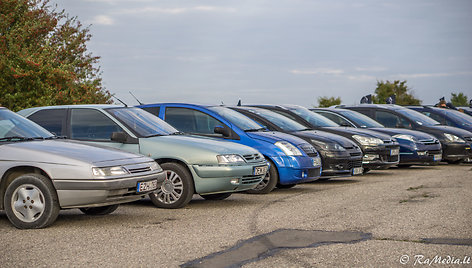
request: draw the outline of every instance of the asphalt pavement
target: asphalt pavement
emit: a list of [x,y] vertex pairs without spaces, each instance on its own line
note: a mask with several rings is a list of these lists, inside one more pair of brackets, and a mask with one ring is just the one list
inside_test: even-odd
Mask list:
[[114,267],[335,267],[402,267],[425,266],[448,267],[472,267],[472,165],[440,165],[429,167],[394,168],[386,170],[372,171],[363,176],[333,179],[328,181],[303,184],[290,189],[277,189],[268,195],[234,194],[226,200],[218,201],[205,200],[196,195],[186,208],[171,210],[155,208],[148,198],[129,204],[122,205],[113,214],[104,216],[86,216],[77,209],[61,211],[58,219],[50,228],[35,230],[18,230],[10,224],[4,212],[0,212],[0,267],[57,267],[61,266]]

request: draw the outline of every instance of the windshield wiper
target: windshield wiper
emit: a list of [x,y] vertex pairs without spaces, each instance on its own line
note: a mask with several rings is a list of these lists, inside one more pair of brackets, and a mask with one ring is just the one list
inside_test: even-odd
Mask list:
[[9,137],[0,138],[0,141],[11,141],[13,140],[22,141],[41,140],[43,140],[46,138],[42,137],[29,137],[15,136],[11,136]]
[[168,135],[185,135],[185,133],[178,131],[176,132],[174,132]]
[[264,131],[267,129],[265,128],[261,127],[263,128],[253,129],[243,130],[246,132],[255,132]]

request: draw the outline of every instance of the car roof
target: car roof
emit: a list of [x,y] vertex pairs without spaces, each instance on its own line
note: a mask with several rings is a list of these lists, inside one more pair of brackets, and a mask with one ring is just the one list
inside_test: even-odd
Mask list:
[[399,106],[401,105],[391,104],[358,104],[356,105],[341,105],[335,106],[336,108],[353,107],[357,107],[376,108],[384,108],[392,110],[404,109],[408,109],[407,107]]

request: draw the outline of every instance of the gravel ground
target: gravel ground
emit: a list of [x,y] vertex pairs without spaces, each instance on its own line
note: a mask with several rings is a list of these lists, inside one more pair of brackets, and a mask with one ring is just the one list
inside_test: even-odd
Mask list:
[[[0,212],[0,267],[48,266],[157,267],[197,266],[208,267],[334,267],[403,267],[429,265],[451,267],[459,266],[472,267],[472,201],[472,165],[442,165],[431,167],[417,167],[373,171],[363,176],[333,179],[329,181],[303,184],[290,189],[276,190],[268,195],[234,194],[224,201],[207,201],[195,195],[191,203],[183,209],[171,210],[155,208],[149,199],[121,206],[114,214],[103,216],[86,216],[77,209],[62,211],[57,221],[49,228],[38,230],[18,230],[11,226],[4,212]],[[463,265],[453,264],[460,261]]]

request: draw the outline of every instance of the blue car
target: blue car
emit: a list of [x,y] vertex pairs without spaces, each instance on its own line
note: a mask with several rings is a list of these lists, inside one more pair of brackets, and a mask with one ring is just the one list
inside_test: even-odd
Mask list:
[[428,106],[406,106],[409,108],[417,111],[437,121],[443,125],[446,125],[463,129],[472,132],[472,117],[466,114],[459,111],[453,109],[436,107]]
[[321,173],[321,160],[315,148],[304,140],[288,134],[268,131],[258,123],[241,114],[226,107],[218,106],[177,103],[162,103],[158,104],[139,105],[139,107],[159,117],[179,130],[185,133],[199,135],[221,139],[228,140],[255,148],[265,156],[270,166],[268,176],[254,189],[247,192],[254,193],[267,193],[273,190],[276,186],[280,188],[288,188],[300,183],[317,180]]
[[393,136],[397,140],[400,145],[400,161],[399,166],[409,166],[415,164],[423,165],[436,164],[442,159],[442,152],[441,145],[438,139],[431,135],[423,132],[413,130],[396,128],[387,128],[374,120],[360,113],[350,110],[338,108],[316,108],[310,110],[323,116],[343,126],[349,127],[369,129],[387,134]]

